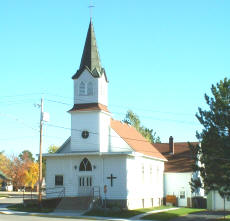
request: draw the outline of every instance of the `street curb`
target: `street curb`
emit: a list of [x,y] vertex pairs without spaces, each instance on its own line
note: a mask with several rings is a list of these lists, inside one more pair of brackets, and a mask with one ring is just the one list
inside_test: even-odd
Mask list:
[[[117,221],[130,221],[130,219],[120,218],[104,217],[85,216],[65,216],[59,215],[61,216],[49,214],[34,213],[22,212],[9,211],[4,212],[0,211],[0,214],[9,215],[18,215],[35,216],[44,217],[61,218],[68,218],[79,219],[83,219],[100,220]],[[146,221],[148,221],[147,219]]]

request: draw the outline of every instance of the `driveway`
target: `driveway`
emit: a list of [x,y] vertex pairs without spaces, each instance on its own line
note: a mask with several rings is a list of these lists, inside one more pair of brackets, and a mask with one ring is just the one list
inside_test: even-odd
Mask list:
[[171,220],[172,221],[200,221],[217,220],[219,218],[223,217],[224,215],[224,213],[222,212],[218,212],[204,211],[206,212],[202,212],[190,214],[186,216],[179,217]]

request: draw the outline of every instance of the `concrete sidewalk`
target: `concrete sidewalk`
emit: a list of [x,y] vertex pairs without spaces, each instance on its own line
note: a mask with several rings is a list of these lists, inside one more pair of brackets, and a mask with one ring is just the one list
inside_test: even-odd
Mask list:
[[56,210],[52,212],[48,213],[27,212],[23,212],[10,210],[7,207],[10,205],[17,204],[21,204],[22,202],[22,198],[10,198],[2,199],[1,197],[0,202],[0,213],[4,214],[13,215],[28,215],[39,216],[52,217],[71,218],[84,218],[96,220],[116,220],[118,221],[139,220],[143,217],[150,214],[155,213],[163,212],[174,209],[178,209],[176,208],[164,209],[160,210],[156,210],[140,214],[136,216],[129,218],[120,218],[106,217],[90,216],[86,216],[82,215],[86,212],[86,210],[82,211],[70,210]]
[[141,214],[135,216],[130,218],[130,220],[139,220],[143,217],[151,214],[164,212],[178,209],[180,208],[175,208],[177,207],[173,208],[159,210],[155,210],[151,211]]
[[85,211],[66,211],[68,210],[62,211],[56,211],[48,213],[39,213],[23,212],[10,210],[6,207],[9,205],[5,204],[7,205],[1,205],[0,210],[0,214],[13,215],[25,215],[40,216],[51,217],[70,218],[76,218],[80,219],[84,218],[84,219],[103,220],[122,221],[131,221],[129,220],[141,221],[140,218],[144,216],[148,215],[152,213],[157,213],[166,211],[174,209],[178,209],[176,208],[175,208],[159,210],[152,211],[135,216],[127,219],[123,218],[104,217],[92,216],[84,216]]

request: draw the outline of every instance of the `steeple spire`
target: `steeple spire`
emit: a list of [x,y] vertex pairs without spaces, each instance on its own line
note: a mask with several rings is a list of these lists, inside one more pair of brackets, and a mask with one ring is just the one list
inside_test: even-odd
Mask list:
[[92,19],[90,19],[90,22],[88,30],[84,48],[83,52],[79,69],[76,73],[72,78],[75,79],[77,79],[84,70],[87,69],[90,71],[93,77],[101,77],[104,72],[105,75],[105,72],[101,65],[100,59],[97,47],[95,34],[93,26]]
[[92,21],[90,18],[90,22],[87,35],[86,40],[82,57],[80,67],[80,69],[84,68],[85,66],[89,68],[91,72],[95,68],[97,68],[99,72],[101,68],[101,67],[99,55],[96,43],[95,33],[94,30]]

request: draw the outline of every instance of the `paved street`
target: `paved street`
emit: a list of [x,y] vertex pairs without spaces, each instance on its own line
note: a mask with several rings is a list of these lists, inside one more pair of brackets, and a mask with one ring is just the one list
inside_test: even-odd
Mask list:
[[201,212],[199,213],[189,214],[189,215],[181,217],[171,220],[172,221],[206,221],[210,220],[210,221],[212,220],[213,221],[218,219],[219,218],[223,217],[223,212]]
[[[48,218],[51,221],[55,221],[68,220],[66,221],[70,220],[74,220],[76,221],[76,219],[67,218],[59,218],[47,217],[31,216],[15,215],[8,215],[0,214],[0,221],[47,221]],[[77,219],[79,221],[86,221],[86,219]],[[96,221],[94,220],[89,220],[87,219],[89,221]]]

